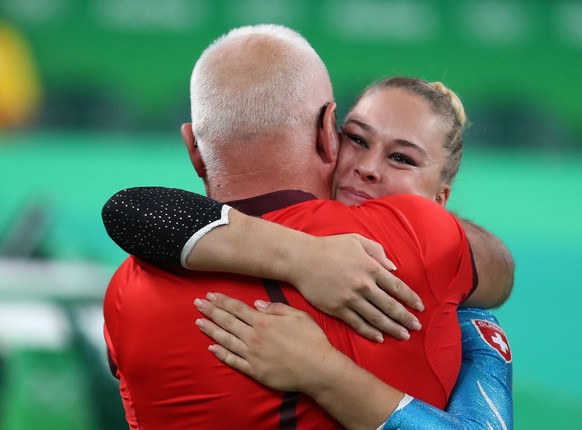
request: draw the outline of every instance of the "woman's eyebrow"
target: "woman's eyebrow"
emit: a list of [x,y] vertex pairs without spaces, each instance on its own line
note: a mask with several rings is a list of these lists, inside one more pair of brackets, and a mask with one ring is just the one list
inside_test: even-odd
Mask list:
[[429,156],[425,149],[418,145],[412,142],[408,141],[404,139],[395,139],[395,142],[399,145],[407,147],[417,151],[423,154],[424,156],[429,157]]
[[346,124],[353,123],[357,125],[366,131],[373,131],[373,127],[370,126],[370,125],[359,120],[357,119],[351,118],[346,121]]

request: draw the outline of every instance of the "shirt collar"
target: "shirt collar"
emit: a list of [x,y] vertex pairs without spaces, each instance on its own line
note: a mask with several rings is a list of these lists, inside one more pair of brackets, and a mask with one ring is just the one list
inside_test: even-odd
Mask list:
[[230,206],[250,216],[261,216],[267,213],[299,203],[317,199],[315,195],[298,190],[281,190],[245,199],[225,202]]

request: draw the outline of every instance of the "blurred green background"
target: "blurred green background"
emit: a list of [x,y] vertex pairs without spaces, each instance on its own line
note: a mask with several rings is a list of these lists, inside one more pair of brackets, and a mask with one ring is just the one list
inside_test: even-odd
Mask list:
[[305,34],[328,65],[342,116],[357,93],[371,81],[387,75],[403,74],[442,81],[460,94],[472,124],[467,132],[465,156],[449,207],[500,235],[513,252],[517,266],[515,292],[506,305],[496,311],[513,348],[515,428],[582,428],[582,331],[578,319],[582,237],[582,1],[509,1],[251,0],[2,0],[0,10],[0,429],[126,429],[114,380],[108,376],[101,333],[101,301],[109,276],[125,256],[107,237],[100,220],[100,208],[112,193],[129,186],[160,185],[202,191],[181,143],[178,126],[188,120],[188,81],[195,59],[212,40],[234,26],[268,21],[287,25]]

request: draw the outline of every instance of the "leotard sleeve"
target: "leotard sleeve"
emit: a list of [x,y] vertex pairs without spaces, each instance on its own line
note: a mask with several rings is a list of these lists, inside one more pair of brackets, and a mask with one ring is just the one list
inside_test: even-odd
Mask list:
[[138,187],[121,190],[107,201],[102,210],[102,219],[107,233],[115,243],[128,253],[154,263],[186,266],[186,259],[196,242],[213,229],[229,222],[228,214],[230,207],[202,195],[179,189],[159,187]]
[[445,412],[407,395],[386,423],[377,430],[390,430],[394,429],[409,430],[434,429],[497,429],[504,430],[513,428],[512,375],[512,367],[511,352],[506,338],[496,319],[491,313],[478,309],[460,309],[458,313],[462,331],[463,360],[459,377]]

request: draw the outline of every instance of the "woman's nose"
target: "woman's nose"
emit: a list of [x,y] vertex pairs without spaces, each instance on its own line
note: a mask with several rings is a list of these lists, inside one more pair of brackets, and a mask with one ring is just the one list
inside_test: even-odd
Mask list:
[[375,163],[367,157],[363,157],[360,161],[356,166],[355,171],[358,176],[363,180],[367,182],[373,183],[377,183],[379,181],[380,177],[377,167],[376,163]]

